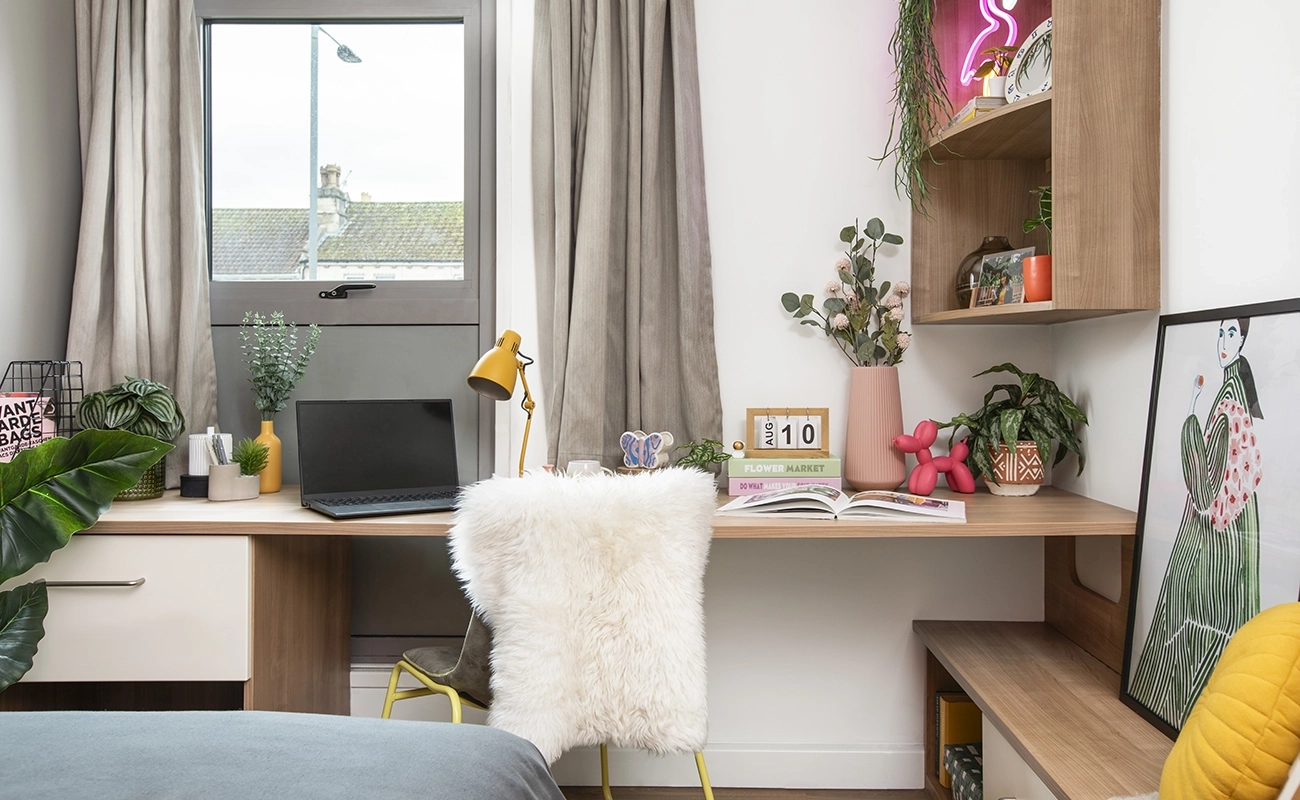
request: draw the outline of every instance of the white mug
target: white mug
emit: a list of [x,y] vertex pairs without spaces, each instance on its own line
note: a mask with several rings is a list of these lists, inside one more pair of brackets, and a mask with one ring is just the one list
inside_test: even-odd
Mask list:
[[613,471],[601,466],[600,462],[595,460],[575,460],[568,462],[565,472],[566,475],[572,477],[580,475],[595,474],[599,474],[603,473],[613,475]]

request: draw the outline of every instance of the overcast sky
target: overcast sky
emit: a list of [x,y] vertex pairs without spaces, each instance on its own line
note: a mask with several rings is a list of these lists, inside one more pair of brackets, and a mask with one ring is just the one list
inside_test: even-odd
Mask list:
[[[319,78],[319,164],[339,163],[354,201],[365,191],[376,201],[463,200],[464,57],[462,24],[330,24],[324,28],[363,59],[359,64],[344,63],[336,56],[336,46],[323,32],[320,37]],[[305,208],[308,204],[310,76],[310,25],[229,23],[212,25],[213,206],[218,207]]]

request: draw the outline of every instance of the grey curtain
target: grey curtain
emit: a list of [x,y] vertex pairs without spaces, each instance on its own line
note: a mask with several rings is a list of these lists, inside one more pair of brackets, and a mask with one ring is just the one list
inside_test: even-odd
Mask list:
[[[204,166],[199,31],[192,0],[76,0],[77,65],[83,184],[82,209],[68,342],[68,359],[83,361],[87,390],[100,390],[131,375],[163,382],[173,389],[191,432],[216,424],[216,380],[210,325],[204,208]],[[168,486],[177,486],[185,455],[186,436],[168,461]]]
[[549,462],[562,465],[575,458],[596,458],[611,467],[619,458],[619,436],[625,429],[670,430],[678,440],[721,437],[721,410],[714,339],[711,271],[706,204],[693,0],[537,0],[533,84],[533,184],[540,337],[539,365],[544,379]]

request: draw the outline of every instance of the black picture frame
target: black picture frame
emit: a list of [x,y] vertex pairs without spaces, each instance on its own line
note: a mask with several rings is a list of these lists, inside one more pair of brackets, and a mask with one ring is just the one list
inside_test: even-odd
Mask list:
[[1172,739],[1176,738],[1180,729],[1149,708],[1130,692],[1133,668],[1135,625],[1139,608],[1139,589],[1141,585],[1145,532],[1150,500],[1153,454],[1156,433],[1161,421],[1158,417],[1162,372],[1166,353],[1167,333],[1172,327],[1246,317],[1255,318],[1300,313],[1300,297],[1272,302],[1219,308],[1160,316],[1146,432],[1132,571],[1124,655],[1121,675],[1121,700],[1155,727]]

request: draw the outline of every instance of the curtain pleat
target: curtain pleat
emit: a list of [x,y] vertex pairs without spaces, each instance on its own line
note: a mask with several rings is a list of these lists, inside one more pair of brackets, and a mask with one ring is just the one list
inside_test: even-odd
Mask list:
[[713,305],[693,3],[689,0],[537,0],[533,84],[533,179],[535,248],[549,462],[561,465],[572,459],[593,458],[611,466],[620,459],[619,436],[624,430],[671,431],[678,439],[721,438],[721,409],[713,328]]
[[[209,311],[204,192],[203,120],[199,30],[192,0],[76,0],[77,70],[82,153],[83,197],[68,343],[68,359],[83,361],[87,391],[99,391],[129,376],[157,380],[171,387],[186,418],[188,432],[216,424],[216,380]],[[168,460],[168,486],[176,486],[186,458],[186,436]]]

